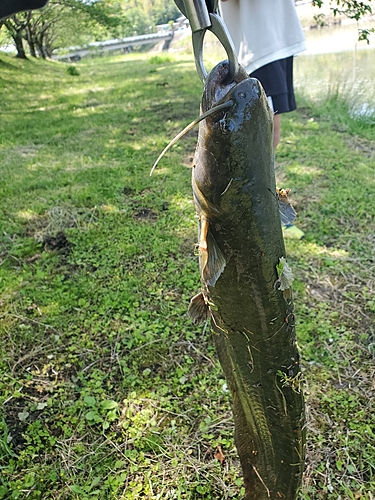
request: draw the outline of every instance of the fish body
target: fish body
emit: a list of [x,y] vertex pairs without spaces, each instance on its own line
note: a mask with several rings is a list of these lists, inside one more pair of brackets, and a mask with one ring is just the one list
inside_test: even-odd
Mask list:
[[192,185],[198,220],[198,242],[202,292],[192,299],[189,309],[190,316],[196,323],[211,316],[217,353],[232,394],[236,444],[243,471],[247,500],[277,499],[294,500],[301,482],[305,441],[304,432],[304,402],[299,383],[301,374],[295,336],[293,308],[290,289],[280,290],[277,266],[285,256],[273,163],[273,116],[259,81],[250,77],[241,68],[232,84],[224,84],[228,71],[228,62],[222,62],[213,69],[207,79],[200,109],[203,114],[227,101],[228,107],[213,113],[200,122],[197,147],[192,170]]

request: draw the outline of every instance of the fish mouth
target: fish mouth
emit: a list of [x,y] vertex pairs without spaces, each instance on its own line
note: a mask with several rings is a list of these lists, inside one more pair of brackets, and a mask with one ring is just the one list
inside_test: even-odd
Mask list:
[[213,107],[227,99],[230,92],[241,82],[249,77],[246,71],[240,66],[232,82],[228,84],[227,80],[230,69],[230,64],[227,60],[221,62],[214,67],[207,78],[202,98],[202,113],[206,112]]

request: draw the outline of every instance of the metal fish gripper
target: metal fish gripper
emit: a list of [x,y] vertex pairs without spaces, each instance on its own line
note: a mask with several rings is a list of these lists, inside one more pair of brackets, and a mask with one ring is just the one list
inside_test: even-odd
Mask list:
[[239,66],[234,45],[228,30],[222,18],[218,13],[218,0],[175,0],[176,5],[189,21],[192,32],[192,39],[194,55],[196,67],[199,77],[203,83],[205,83],[208,73],[204,65],[203,56],[203,44],[205,35],[207,30],[212,32],[218,39],[227,53],[229,64],[229,72],[226,83],[232,82],[238,72]]

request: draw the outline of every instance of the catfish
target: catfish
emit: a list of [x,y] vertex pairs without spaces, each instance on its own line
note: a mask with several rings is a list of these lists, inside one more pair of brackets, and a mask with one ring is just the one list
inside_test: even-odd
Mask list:
[[188,313],[195,324],[210,318],[216,350],[231,393],[235,428],[235,441],[243,472],[246,500],[281,499],[294,500],[301,484],[305,451],[305,409],[302,388],[302,380],[296,336],[291,287],[293,274],[286,260],[274,171],[273,132],[273,115],[262,87],[258,80],[248,76],[244,69],[240,68],[233,81],[228,84],[229,62],[223,61],[216,66],[207,77],[202,97],[198,139],[192,170],[192,186],[198,221],[198,239],[201,291],[191,300]]

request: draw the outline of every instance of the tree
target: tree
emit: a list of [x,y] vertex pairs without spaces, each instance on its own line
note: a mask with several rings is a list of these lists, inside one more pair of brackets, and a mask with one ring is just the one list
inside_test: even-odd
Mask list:
[[72,40],[75,45],[80,45],[90,42],[97,37],[102,39],[111,36],[117,36],[122,35],[129,22],[118,4],[100,0],[94,4],[85,3],[78,0],[51,0],[45,9],[15,14],[4,21],[5,26],[16,47],[18,57],[27,58],[23,45],[23,40],[28,44],[30,55],[35,57],[37,53],[41,57],[45,58],[50,57],[55,49],[72,45]]
[[[343,14],[350,18],[354,19],[358,21],[362,17],[363,17],[367,14],[372,14],[371,0],[362,1],[352,0],[329,0],[330,7],[334,14],[335,15],[339,14]],[[317,6],[320,8],[323,4],[327,4],[329,2],[326,0],[312,0],[313,6]]]
[[180,14],[178,9],[175,3],[168,0],[157,0],[153,2],[152,13],[152,20],[155,25],[166,24],[170,21],[176,19]]
[[[371,0],[360,1],[356,0],[312,0],[312,5],[320,8],[329,2],[330,8],[333,12],[334,16],[339,15],[344,15],[351,19],[358,21],[362,18],[368,15],[372,14]],[[359,40],[366,40],[369,44],[369,35],[375,31],[374,28],[363,28],[359,30]]]
[[174,20],[181,15],[175,3],[171,0],[126,0],[124,10],[130,22],[130,26],[127,31],[126,35],[129,36],[135,34],[139,34],[146,33],[150,28],[155,29],[156,25],[167,23]]
[[[17,13],[6,19],[4,23],[9,34],[17,49],[17,57],[26,57],[22,40],[26,42],[31,56],[50,57],[55,49],[75,45],[82,45],[93,41],[116,37],[130,36],[149,32],[151,26],[153,30],[157,24],[163,24],[175,19],[179,16],[179,12],[173,0],[154,0],[150,2],[146,0],[128,0],[124,5],[117,0],[99,0],[95,1],[73,0],[50,0],[47,6],[43,9]],[[31,3],[39,5],[45,0],[23,0],[18,2],[20,10]],[[13,5],[13,10],[16,10],[17,0]]]
[[25,20],[22,19],[22,15],[13,15],[5,20],[4,24],[8,31],[10,36],[14,42],[17,52],[17,57],[23,59],[27,59],[26,54],[23,45],[23,32],[26,26]]

